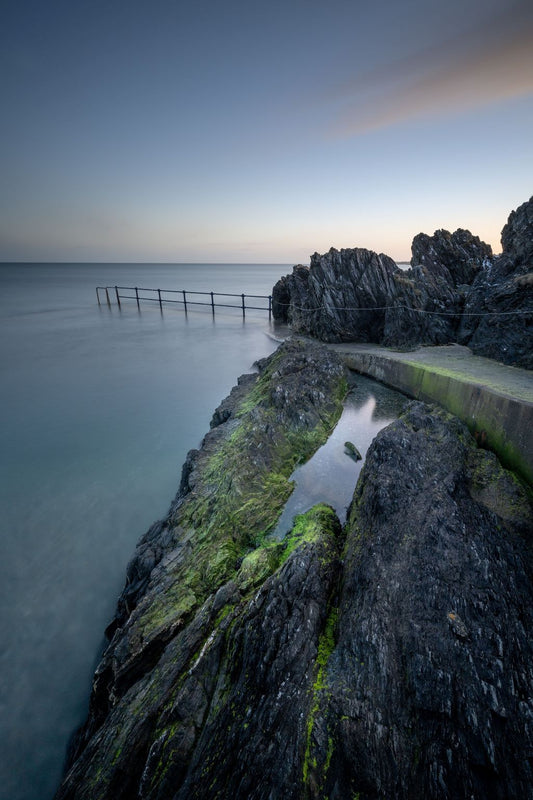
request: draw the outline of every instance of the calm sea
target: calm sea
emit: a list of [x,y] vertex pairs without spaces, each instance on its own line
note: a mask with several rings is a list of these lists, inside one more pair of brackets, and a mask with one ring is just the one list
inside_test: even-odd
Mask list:
[[[187,451],[201,442],[214,410],[242,373],[252,370],[254,361],[271,353],[285,330],[278,330],[265,311],[248,311],[244,320],[240,310],[191,307],[187,315],[174,305],[160,310],[158,303],[124,301],[119,309],[110,291],[111,306],[97,303],[95,286],[112,285],[269,296],[276,279],[290,271],[290,265],[0,264],[0,399],[3,421],[0,433],[0,799],[5,800],[50,800],[59,783],[69,738],[85,717],[92,675],[103,645],[102,634],[112,616],[136,542],[154,521],[164,516],[176,491]],[[369,380],[359,378],[333,436],[308,464],[294,472],[297,487],[280,522],[279,536],[290,526],[291,517],[320,500],[330,502],[343,517],[361,468],[343,452],[348,438],[364,453],[378,430],[396,416],[405,399]],[[249,303],[269,306],[258,299]],[[221,302],[241,302],[220,297]]]
[[189,449],[197,446],[208,428],[212,412],[244,371],[276,348],[267,312],[248,312],[244,323],[240,311],[223,308],[212,317],[210,309],[197,308],[186,315],[181,310],[142,303],[140,313],[132,300],[118,307],[97,306],[95,286],[106,284],[268,295],[277,279],[290,270],[287,265],[168,265],[0,264],[0,400],[3,423],[0,435],[0,720],[0,796],[6,800],[49,800],[58,785],[68,739],[85,715],[91,679],[105,627],[112,616],[136,542],[153,521],[165,514],[178,486],[182,464]]

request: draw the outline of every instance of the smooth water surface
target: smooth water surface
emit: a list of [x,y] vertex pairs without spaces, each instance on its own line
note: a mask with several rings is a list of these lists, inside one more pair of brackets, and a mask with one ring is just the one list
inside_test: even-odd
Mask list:
[[[398,417],[407,401],[405,396],[370,379],[359,375],[354,378],[355,385],[346,398],[342,415],[328,440],[307,463],[297,467],[291,477],[295,487],[278,522],[273,538],[282,539],[290,529],[295,516],[309,510],[314,504],[322,502],[331,505],[342,523],[346,521],[347,511],[368,449],[378,432]],[[356,461],[347,453],[344,445],[346,441],[352,442],[361,454],[362,460]]]
[[244,371],[275,349],[274,328],[265,312],[240,313],[227,308],[213,317],[208,309],[197,309],[186,315],[172,306],[161,313],[158,305],[124,303],[121,310],[96,303],[95,286],[111,284],[268,295],[277,279],[289,269],[284,265],[16,265],[0,265],[0,402],[3,424],[0,434],[0,642],[0,797],[4,800],[49,800],[57,787],[70,734],[84,720],[91,680],[106,624],[110,621],[136,542],[154,520],[164,516],[177,489],[186,453],[207,433],[212,412]]

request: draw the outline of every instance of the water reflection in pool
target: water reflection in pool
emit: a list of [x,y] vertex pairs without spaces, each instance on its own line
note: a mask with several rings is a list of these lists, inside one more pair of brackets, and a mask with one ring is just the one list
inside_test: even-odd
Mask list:
[[[329,439],[308,462],[296,469],[290,478],[297,484],[285,507],[272,538],[281,539],[290,530],[294,517],[306,511],[318,502],[328,503],[335,509],[342,523],[346,521],[346,515],[368,448],[378,432],[398,417],[408,400],[405,396],[368,378],[355,376],[354,385],[347,396],[341,417]],[[364,459],[356,462],[346,451],[344,445],[345,441],[352,441]]]

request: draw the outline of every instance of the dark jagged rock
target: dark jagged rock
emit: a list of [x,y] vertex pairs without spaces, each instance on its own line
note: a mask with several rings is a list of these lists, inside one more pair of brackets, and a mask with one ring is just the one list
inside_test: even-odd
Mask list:
[[277,282],[273,288],[272,295],[272,312],[275,319],[290,324],[297,323],[298,317],[298,313],[301,308],[307,307],[309,274],[309,269],[301,265],[295,265],[290,275],[284,276]]
[[426,345],[439,345],[454,340],[456,328],[459,322],[463,299],[451,281],[446,280],[445,271],[431,269],[425,266],[417,265],[404,272],[396,272],[395,277],[395,292],[389,303],[386,313],[383,334],[379,342],[388,346],[418,345],[422,343]]
[[332,247],[324,256],[316,253],[312,256],[309,270],[300,266],[295,268],[292,275],[281,279],[274,288],[273,295],[283,299],[283,307],[280,300],[279,307],[287,310],[280,318],[287,322],[298,332],[312,335],[324,341],[333,342],[354,340],[374,341],[382,335],[385,321],[385,308],[393,290],[393,275],[398,269],[391,258],[362,248],[337,250]]
[[533,197],[510,214],[508,221],[502,232],[502,255],[486,266],[473,283],[467,295],[464,311],[458,338],[460,342],[469,346],[476,354],[494,358],[507,364],[533,369]]
[[471,347],[476,354],[485,355],[515,365],[533,369],[533,199],[511,213],[502,235],[503,255],[494,258],[490,247],[468,231],[460,228],[453,233],[439,229],[431,236],[421,233],[413,239],[411,266],[407,271],[399,270],[389,257],[358,248],[338,251],[332,248],[326,255],[312,255],[309,270],[301,266],[295,267],[292,275],[280,279],[273,291],[273,317],[289,323],[294,330],[330,342],[348,341],[369,342],[393,346],[439,345],[458,341]]
[[336,644],[329,661],[316,726],[331,738],[328,769],[317,738],[317,785],[323,780],[323,790],[312,797],[411,798],[532,798],[531,757],[533,742],[533,645],[530,634],[533,617],[530,546],[532,529],[531,507],[521,486],[501,468],[493,454],[477,449],[463,426],[456,418],[414,402],[402,418],[379,434],[369,451],[347,524],[347,544]]
[[392,346],[414,345],[418,344],[437,345],[455,341],[464,302],[464,286],[472,281],[492,255],[491,248],[466,230],[459,229],[453,233],[443,230],[436,231],[433,236],[420,233],[413,239],[411,267],[408,271],[396,274],[396,291],[390,302],[387,312],[384,333],[380,343]]
[[443,798],[533,799],[533,658],[532,507],[524,487],[487,451],[480,449],[457,418],[419,403],[411,403],[402,417],[378,435],[368,452],[344,531],[331,508],[320,504],[298,518],[284,542],[266,539],[286,496],[287,478],[297,458],[314,451],[339,413],[339,396],[345,387],[342,366],[322,348],[291,341],[258,365],[259,375],[245,378],[214,415],[218,422],[189,460],[180,492],[165,522],[156,524],[142,540],[128,574],[140,582],[134,601],[123,596],[113,636],[95,675],[89,720],[78,738],[76,752],[57,799],[144,800],[311,800]]
[[473,236],[468,230],[457,229],[453,234],[445,230],[437,230],[432,237],[422,233],[414,237],[412,244],[411,266],[421,265],[427,268],[431,273],[438,274],[449,284],[456,287],[462,284],[471,284],[486,260],[492,258],[492,252],[491,247],[480,240],[477,236]]
[[[191,773],[208,720],[214,738],[227,734],[227,725],[217,733],[217,720],[234,718],[225,698],[233,695],[234,655],[239,645],[228,644],[230,633],[246,643],[263,617],[265,639],[273,648],[267,662],[265,647],[251,657],[253,674],[264,678],[256,701],[275,721],[284,705],[270,698],[261,705],[264,690],[291,694],[299,689],[299,677],[290,691],[283,665],[291,663],[298,654],[274,645],[276,621],[282,626],[297,596],[301,605],[301,623],[291,616],[284,636],[313,654],[312,614],[318,631],[324,615],[324,597],[329,592],[327,558],[333,563],[336,557],[334,513],[326,509],[308,522],[300,538],[315,544],[316,551],[304,562],[285,545],[262,543],[275,524],[292,488],[289,478],[297,462],[306,459],[325,441],[341,411],[346,385],[345,370],[337,356],[324,348],[291,341],[283,344],[273,356],[258,362],[258,374],[243,378],[214,415],[213,426],[199,450],[191,451],[184,467],[181,486],[166,519],[155,524],[140,542],[127,571],[127,583],[108,633],[111,639],[94,676],[88,720],[73,742],[70,768],[57,796],[63,798],[169,797],[168,781],[172,775],[172,797]],[[272,587],[260,589],[271,574],[282,567]],[[277,685],[264,668],[268,662],[277,673]],[[268,616],[276,602],[281,608],[276,618]],[[275,755],[269,750],[263,761],[270,764]],[[264,734],[253,722],[257,738]],[[205,775],[205,763],[197,769]],[[181,796],[192,797],[189,788]],[[243,664],[249,660],[245,647]],[[212,752],[209,757],[220,766]]]
[[462,283],[476,274],[490,254],[490,248],[467,231],[459,230],[452,234],[446,231],[437,231],[432,238],[421,233],[414,239],[412,267],[407,271],[400,270],[388,256],[359,248],[330,251],[323,255],[313,254],[309,270],[299,264],[290,276],[282,277],[273,290],[273,312],[275,318],[289,323],[294,330],[329,342],[348,341],[375,342],[391,345],[420,344],[442,344],[455,338],[464,299]]
[[533,196],[509,215],[508,221],[502,231],[501,240],[504,257],[515,267],[533,264]]

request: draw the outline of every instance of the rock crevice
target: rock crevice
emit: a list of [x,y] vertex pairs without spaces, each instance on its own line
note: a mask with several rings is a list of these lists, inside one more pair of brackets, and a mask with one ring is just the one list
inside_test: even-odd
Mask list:
[[[320,504],[298,518],[283,543],[268,538],[287,493],[286,482],[296,458],[308,456],[327,435],[339,414],[345,379],[341,363],[323,347],[290,341],[259,365],[259,375],[245,379],[219,409],[201,448],[188,459],[181,490],[165,521],[154,526],[143,539],[128,570],[129,582],[121,599],[110,642],[95,676],[90,714],[56,798],[172,800],[325,800],[403,798],[533,798],[533,677],[532,505],[525,487],[488,452],[478,447],[461,422],[444,411],[416,402],[377,437],[369,450],[343,529],[331,507]],[[127,590],[138,581],[134,597]]]

